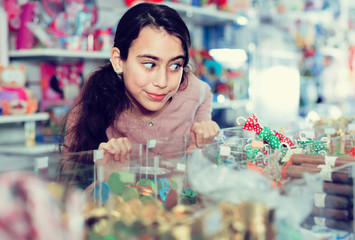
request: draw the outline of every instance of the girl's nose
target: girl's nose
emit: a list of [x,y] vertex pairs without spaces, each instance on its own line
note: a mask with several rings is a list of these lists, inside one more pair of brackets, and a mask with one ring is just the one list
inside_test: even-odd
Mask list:
[[159,88],[163,88],[167,87],[168,77],[168,71],[166,69],[162,68],[156,76],[156,77],[153,82],[153,85],[159,87]]

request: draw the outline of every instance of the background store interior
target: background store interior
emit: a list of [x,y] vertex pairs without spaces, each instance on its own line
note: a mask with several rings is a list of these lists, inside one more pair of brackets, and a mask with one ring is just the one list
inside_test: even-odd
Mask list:
[[[164,2],[177,10],[186,21],[192,37],[191,63],[195,74],[211,85],[214,94],[213,109],[213,118],[223,128],[236,126],[238,117],[248,118],[252,112],[263,122],[276,129],[300,127],[301,123],[308,123],[323,119],[353,118],[355,100],[355,2],[348,0],[255,0],[197,1],[177,0]],[[56,128],[62,117],[71,106],[87,76],[99,66],[108,62],[115,26],[131,1],[109,0],[55,1],[58,5],[50,4],[51,1],[2,0],[0,12],[0,64],[4,66],[25,66],[26,87],[34,93],[39,103],[36,115],[36,143],[52,143],[56,141]],[[0,143],[7,151],[9,145],[24,138],[23,128],[29,128],[29,119],[9,116],[0,116]],[[45,117],[40,113],[48,113]],[[55,79],[56,87],[52,84]]]

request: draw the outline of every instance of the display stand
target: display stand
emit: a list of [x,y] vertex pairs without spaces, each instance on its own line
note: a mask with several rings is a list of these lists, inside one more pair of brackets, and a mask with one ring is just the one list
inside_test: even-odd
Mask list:
[[0,116],[0,133],[1,137],[0,150],[0,154],[13,155],[32,156],[44,154],[49,152],[54,151],[55,147],[53,144],[36,144],[32,146],[26,146],[25,142],[26,136],[25,130],[30,128],[33,133],[37,132],[36,131],[36,122],[40,121],[44,121],[49,119],[49,114],[45,112],[30,114],[18,115],[14,115]]

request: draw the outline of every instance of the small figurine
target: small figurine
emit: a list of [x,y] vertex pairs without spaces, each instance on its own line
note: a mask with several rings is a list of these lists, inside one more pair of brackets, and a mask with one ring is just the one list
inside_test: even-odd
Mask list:
[[3,115],[11,114],[28,114],[36,112],[38,108],[38,102],[33,94],[30,90],[25,87],[26,80],[25,67],[24,65],[16,66],[15,65],[3,66],[0,65],[0,100],[3,107]]

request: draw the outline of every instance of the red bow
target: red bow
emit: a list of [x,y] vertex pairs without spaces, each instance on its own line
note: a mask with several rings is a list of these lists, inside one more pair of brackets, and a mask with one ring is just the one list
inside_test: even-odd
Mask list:
[[276,131],[275,136],[277,136],[282,143],[287,143],[290,147],[294,146],[294,144],[291,140],[291,139],[278,132],[277,133]]
[[259,124],[257,119],[253,113],[246,121],[243,127],[243,129],[247,130],[248,131],[254,131],[258,134],[260,133],[262,129]]

